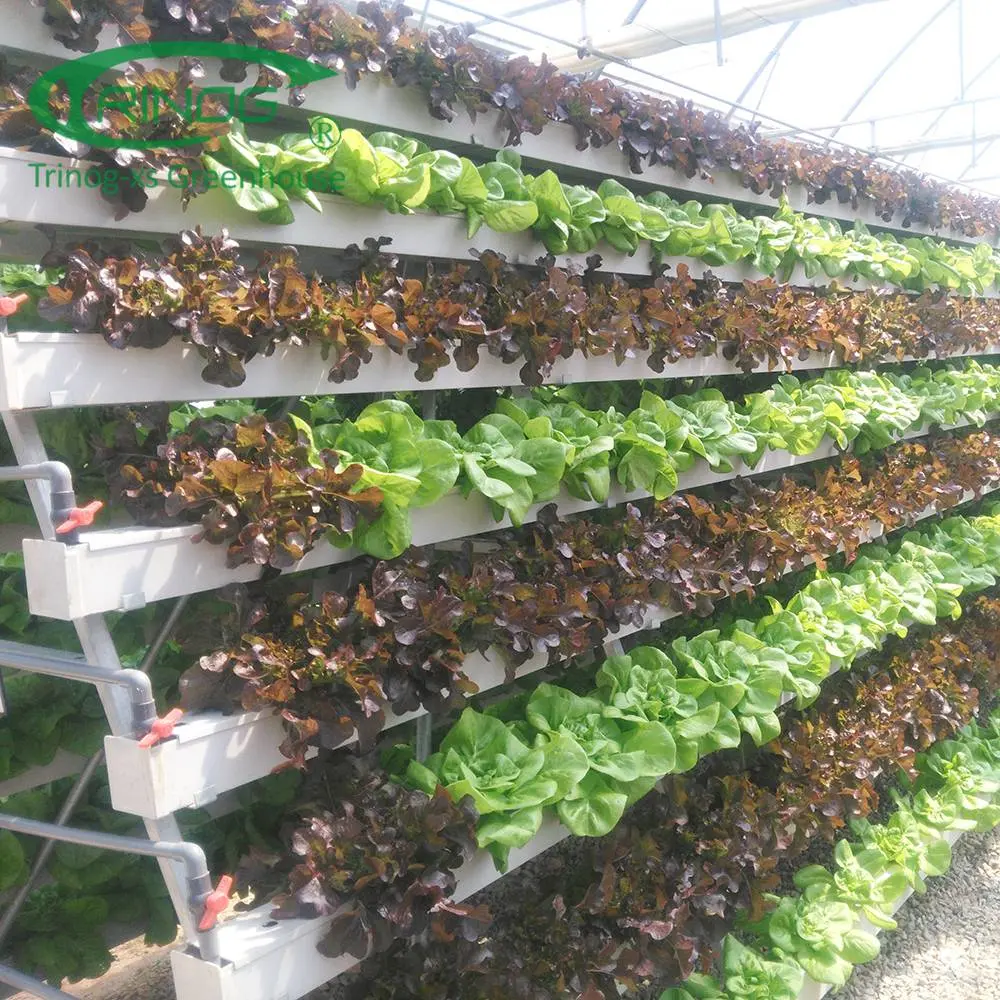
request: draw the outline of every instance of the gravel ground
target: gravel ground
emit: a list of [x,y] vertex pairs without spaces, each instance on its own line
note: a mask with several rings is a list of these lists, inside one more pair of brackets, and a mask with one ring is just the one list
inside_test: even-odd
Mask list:
[[844,1000],[1000,1000],[1000,829],[988,835],[965,835],[956,846],[952,867],[946,877],[929,880],[926,896],[910,898],[897,915],[899,930],[881,934],[882,954],[873,962],[857,968],[847,986],[837,997]]

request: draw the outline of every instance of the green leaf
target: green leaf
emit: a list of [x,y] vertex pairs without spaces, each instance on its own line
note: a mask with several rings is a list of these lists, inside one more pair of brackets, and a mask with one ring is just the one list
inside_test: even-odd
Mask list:
[[23,850],[16,836],[8,830],[0,830],[0,892],[7,890],[24,882],[28,873],[28,867]]
[[460,470],[459,458],[454,449],[444,441],[425,438],[419,441],[418,449],[421,466],[418,476],[419,487],[410,501],[410,506],[417,508],[428,506],[436,502],[455,486]]
[[715,729],[719,722],[721,707],[717,702],[702,709],[695,714],[685,719],[681,719],[675,724],[674,729],[677,736],[687,739],[697,740],[707,736]]
[[368,524],[359,522],[353,533],[354,544],[362,551],[381,559],[390,559],[402,554],[412,543],[412,521],[408,510],[389,497],[385,497],[375,520]]
[[538,206],[532,201],[520,201],[509,199],[502,199],[488,201],[482,205],[481,212],[487,226],[496,232],[519,232],[530,228],[538,220]]
[[476,167],[469,159],[461,157],[461,174],[452,189],[454,194],[458,201],[466,205],[474,205],[481,206],[486,202],[488,194],[487,189]]
[[463,457],[463,469],[472,486],[489,499],[500,500],[514,496],[514,490],[509,484],[498,478],[488,476],[482,469],[476,456],[467,452]]
[[942,838],[938,838],[931,841],[926,847],[921,858],[921,871],[930,876],[943,876],[950,869],[952,858],[952,849],[948,841]]
[[841,954],[845,960],[855,965],[862,964],[872,960],[879,954],[880,948],[878,939],[869,933],[856,929],[852,929],[845,934]]
[[557,803],[556,810],[561,821],[575,836],[598,837],[606,835],[616,826],[624,812],[627,801],[627,795],[614,789],[600,774],[591,771],[577,787],[576,797],[564,799]]
[[541,806],[521,808],[513,812],[494,813],[481,818],[477,827],[477,843],[482,849],[496,844],[509,848],[524,847],[537,833],[543,820],[543,810]]

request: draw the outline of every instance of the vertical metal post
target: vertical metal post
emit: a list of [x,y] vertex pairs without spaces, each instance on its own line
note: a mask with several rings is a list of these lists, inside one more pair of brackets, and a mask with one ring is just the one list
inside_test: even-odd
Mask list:
[[959,70],[959,87],[960,99],[964,100],[966,91],[965,74],[964,0],[958,0],[957,14],[958,26],[958,48]]
[[[419,717],[416,721],[415,752],[417,760],[425,761],[431,752],[432,742],[433,716],[429,713]],[[423,420],[430,420],[435,418],[436,414],[437,390],[431,390],[423,393],[421,400],[421,412]]]
[[422,394],[421,407],[422,420],[430,420],[435,419],[436,415],[437,390],[431,390]]
[[415,756],[418,761],[424,761],[431,755],[433,718],[429,713],[419,717],[416,722]]
[[793,21],[779,40],[756,69],[736,99],[731,105],[725,117],[726,121],[730,120],[738,105],[742,104],[768,65],[779,56],[784,45],[800,25],[802,21]]
[[971,124],[972,130],[971,141],[971,167],[975,167],[978,158],[977,143],[977,124],[976,105],[974,102],[971,107],[971,112],[972,120]]
[[717,66],[722,67],[724,63],[723,55],[722,38],[721,0],[713,0],[714,16],[714,24]]

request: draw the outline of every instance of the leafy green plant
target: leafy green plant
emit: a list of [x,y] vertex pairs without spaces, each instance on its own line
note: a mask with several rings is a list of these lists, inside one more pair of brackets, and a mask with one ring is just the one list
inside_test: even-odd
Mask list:
[[795,885],[807,895],[827,898],[846,903],[854,910],[863,914],[874,926],[884,929],[895,929],[897,925],[891,916],[892,906],[907,889],[908,878],[896,865],[896,861],[877,848],[869,848],[855,852],[848,841],[840,840],[834,852],[835,867],[832,872],[820,865],[811,865],[801,869],[794,876]]
[[[313,118],[309,124],[330,136],[330,149],[320,151],[307,134],[289,133],[270,143],[248,139],[237,122],[205,163],[213,170],[231,169],[249,177],[263,168],[273,173],[294,169],[306,178],[302,189],[292,189],[315,210],[323,209],[312,190],[336,192],[362,205],[376,201],[391,212],[410,212],[423,208],[466,215],[470,240],[483,224],[497,232],[534,231],[550,253],[588,253],[603,240],[620,252],[634,254],[642,242],[651,243],[657,255],[693,257],[715,267],[747,258],[759,271],[788,277],[799,262],[810,278],[822,273],[831,279],[848,275],[919,290],[937,286],[975,295],[990,287],[996,279],[1000,259],[985,242],[971,251],[927,238],[900,242],[885,235],[873,235],[860,223],[845,233],[835,220],[802,217],[783,203],[776,215],[744,219],[731,205],[680,204],[661,191],[638,197],[615,179],[604,180],[596,190],[563,184],[551,169],[535,177],[522,171],[520,154],[510,149],[500,151],[493,162],[478,165],[448,152],[432,150],[418,140],[388,132],[377,132],[367,139],[355,129],[340,130],[330,118]],[[257,213],[264,222],[292,222],[289,194],[273,186],[263,189],[249,183],[229,190],[239,206]]]
[[794,961],[771,959],[744,945],[734,935],[727,935],[723,943],[721,983],[709,975],[695,974],[686,979],[682,986],[669,989],[661,994],[659,1000],[795,1000],[802,986],[804,975],[802,970]]
[[588,757],[577,741],[561,732],[531,746],[519,739],[511,727],[496,718],[466,709],[441,743],[440,750],[424,763],[410,760],[407,772],[408,779],[417,787],[432,795],[440,783],[456,803],[468,795],[482,819],[477,830],[477,839],[481,847],[490,847],[499,864],[503,865],[510,848],[524,845],[536,833],[541,822],[543,805],[560,801],[575,790],[590,768]]
[[857,927],[855,913],[848,904],[828,898],[827,894],[807,891],[796,898],[774,898],[778,905],[766,920],[766,936],[778,955],[793,960],[814,981],[840,986],[846,983],[856,965],[870,961],[879,954],[880,948],[877,938]]
[[[865,819],[852,820],[852,829],[866,852],[873,852],[902,876],[907,884],[918,893],[926,892],[925,877],[945,874],[951,863],[951,846],[935,829],[922,824],[905,806],[901,806],[884,824],[873,824]],[[954,828],[955,818],[951,819],[949,828]]]
[[654,780],[673,769],[676,758],[675,741],[669,730],[659,721],[613,719],[606,715],[604,702],[596,698],[585,698],[553,685],[542,684],[535,689],[525,708],[526,722],[539,733],[535,744],[563,740],[575,742],[588,762],[589,771],[556,801],[556,810],[563,823],[577,835],[600,836],[610,831],[618,822],[626,805],[648,792]]
[[[776,710],[785,691],[803,700],[803,687],[792,680],[804,649],[800,636],[788,626],[779,631],[774,616],[762,620],[772,642],[780,636],[790,643],[791,657],[757,637],[755,622],[738,621],[724,632],[711,628],[690,639],[676,638],[666,651],[643,647],[608,660],[597,672],[595,689],[585,697],[551,684],[541,684],[523,707],[515,700],[490,716],[467,709],[426,765],[410,762],[407,778],[428,793],[441,783],[453,795],[471,794],[481,812],[489,815],[479,834],[480,847],[490,846],[501,867],[506,863],[506,848],[523,845],[539,828],[544,808],[553,806],[565,826],[579,836],[603,836],[617,824],[626,806],[644,796],[660,777],[689,769],[705,753],[739,744],[745,731],[759,746],[777,736],[781,729]],[[849,666],[858,655],[878,648],[889,634],[905,635],[911,623],[961,615],[958,595],[984,589],[996,582],[992,552],[1000,542],[1000,516],[949,519],[924,534],[912,532],[894,546],[867,546],[847,573],[822,573],[799,590],[785,606],[769,596],[775,614],[797,617],[803,629],[819,637],[820,664]],[[986,763],[980,772],[965,763],[940,762],[938,769],[959,792],[974,797],[979,789],[1000,789]],[[861,885],[863,874],[846,847],[838,894]],[[840,895],[818,897],[825,887],[816,872],[816,885],[807,889],[808,904],[817,903],[805,924],[819,923],[824,903]],[[808,685],[822,681],[812,660],[803,672]],[[844,969],[832,956],[827,974],[839,977]],[[877,913],[884,899],[873,894],[865,904]],[[891,899],[897,882],[889,879],[885,899]],[[848,943],[844,962],[858,952]]]

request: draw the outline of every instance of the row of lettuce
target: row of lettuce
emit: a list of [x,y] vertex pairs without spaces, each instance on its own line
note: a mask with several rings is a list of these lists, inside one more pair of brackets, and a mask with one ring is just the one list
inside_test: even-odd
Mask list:
[[394,398],[369,404],[354,420],[344,420],[331,396],[304,400],[289,415],[270,418],[249,402],[180,407],[171,414],[167,438],[142,434],[135,459],[121,467],[119,486],[132,515],[142,524],[200,521],[209,542],[226,545],[231,566],[250,561],[288,569],[325,536],[334,545],[385,558],[397,557],[413,542],[412,511],[438,504],[452,489],[482,498],[494,518],[520,525],[536,506],[567,495],[599,505],[611,498],[613,481],[626,491],[662,500],[677,491],[682,475],[702,463],[724,475],[755,467],[769,450],[807,456],[826,443],[861,454],[888,446],[908,432],[929,425],[982,424],[1000,409],[1000,368],[969,361],[903,374],[835,370],[807,382],[783,375],[772,387],[735,402],[715,388],[667,397],[646,390],[631,411],[588,409],[575,401],[575,390],[538,389],[527,399],[496,398],[489,413],[462,434],[451,420],[422,420],[408,404]]
[[[299,199],[320,213],[324,207],[315,192],[330,192],[359,204],[377,204],[389,212],[406,214],[421,210],[466,217],[466,237],[473,240],[483,225],[495,233],[528,232],[547,253],[585,255],[603,247],[631,255],[646,247],[655,259],[678,257],[695,259],[711,267],[744,262],[758,273],[788,279],[799,265],[808,279],[857,278],[915,291],[935,288],[972,296],[993,289],[1000,267],[1000,255],[984,242],[971,249],[955,247],[929,237],[899,239],[869,232],[861,221],[845,231],[838,222],[795,213],[785,202],[774,215],[742,216],[731,204],[679,202],[660,190],[638,196],[617,180],[605,179],[597,188],[563,183],[551,168],[536,176],[523,170],[518,152],[501,150],[493,161],[478,165],[447,150],[432,150],[414,138],[382,131],[366,137],[355,129],[341,129],[330,119],[311,119],[309,133],[288,133],[272,143],[253,140],[233,121],[214,153],[202,153],[204,167],[220,176],[227,170],[243,179],[226,190],[239,208],[255,213],[260,221],[283,225],[295,221],[291,203]],[[257,178],[289,176],[294,183],[257,185]],[[320,129],[332,138],[329,145],[317,146],[312,137]]]
[[879,952],[878,930],[895,930],[894,910],[910,892],[925,893],[927,878],[946,874],[952,858],[950,834],[990,831],[1000,824],[1000,711],[996,711],[981,725],[972,722],[952,739],[939,742],[918,758],[916,778],[905,782],[896,798],[896,810],[884,824],[861,820],[852,823],[854,838],[838,841],[831,867],[813,864],[798,870],[794,879],[799,895],[771,898],[775,909],[724,942],[720,977],[697,974],[661,995],[661,1000],[796,1000],[806,978],[838,988],[847,982],[855,966],[872,960]]
[[[655,257],[691,257],[713,267],[745,261],[760,273],[788,278],[797,264],[803,266],[807,277],[856,277],[916,290],[938,287],[968,294],[982,293],[994,284],[1000,259],[986,242],[969,251],[926,237],[901,240],[870,233],[860,221],[845,232],[835,220],[810,217],[792,211],[785,202],[775,215],[742,216],[729,204],[680,203],[661,190],[637,196],[617,180],[607,179],[596,188],[565,184],[551,168],[536,176],[523,170],[520,155],[511,149],[498,152],[494,161],[478,165],[447,150],[433,149],[413,138],[382,130],[366,137],[355,129],[340,129],[331,118],[313,118],[308,133],[288,133],[274,142],[257,142],[233,122],[215,154],[202,154],[207,167],[220,174],[227,169],[251,177],[289,175],[303,180],[287,190],[278,185],[264,188],[251,184],[234,186],[230,194],[240,207],[255,212],[262,221],[286,224],[295,220],[289,201],[298,199],[320,212],[323,206],[314,191],[333,192],[361,204],[377,203],[394,214],[424,210],[466,216],[468,238],[472,239],[483,225],[497,233],[530,231],[549,253],[587,254],[602,244],[631,255],[647,243]],[[322,149],[312,138],[319,130],[329,137]]]
[[731,626],[673,640],[666,651],[644,646],[603,661],[592,689],[583,695],[543,682],[526,698],[502,702],[482,713],[468,707],[426,762],[408,761],[406,780],[431,795],[440,784],[456,802],[469,795],[481,817],[477,829],[478,846],[489,849],[502,870],[511,848],[524,847],[536,834],[548,809],[576,836],[604,836],[616,826],[627,807],[643,796],[665,775],[689,771],[703,755],[738,746],[745,732],[760,747],[782,732],[777,711],[787,693],[801,706],[816,698],[823,679],[916,623],[927,624],[962,614],[958,596],[994,587],[1000,560],[1000,516],[947,519],[889,546],[867,546],[846,572],[819,575],[784,605],[772,598],[772,613],[753,621],[737,620]]
[[[969,574],[975,575],[975,567],[982,565],[987,551],[993,552],[998,543],[995,530],[984,534],[976,530],[982,525],[992,525],[993,519],[977,519],[975,527],[970,529],[959,519],[948,522],[949,528],[943,535],[946,548],[954,543],[947,540],[955,538],[961,539],[957,553],[967,571],[965,576],[956,576],[950,561],[942,556],[936,556],[931,560],[937,569],[933,572],[941,574],[935,584],[928,584],[928,577],[913,577],[909,570],[911,563],[904,561],[897,566],[896,562],[890,560],[890,568],[899,570],[893,580],[900,578],[905,587],[901,587],[898,583],[888,583],[888,591],[879,591],[870,580],[866,580],[874,602],[873,607],[878,607],[885,629],[899,626],[900,608],[904,602],[922,611],[928,620],[933,620],[938,604],[949,613],[954,613],[957,607],[953,596],[960,592],[964,581],[972,589],[987,582],[986,575],[981,573],[974,579],[970,579]],[[462,818],[461,822],[455,820],[455,825],[467,831],[462,835],[456,834],[449,842],[449,853],[455,862],[454,868],[471,851],[472,843],[469,821],[476,815],[466,804],[463,812],[459,814]],[[434,807],[435,813],[427,817],[429,823],[427,847],[430,850],[435,839],[429,835],[435,831],[439,835],[444,825],[440,823],[442,813],[446,810],[454,810],[454,806],[445,806],[444,802],[452,802],[451,798],[442,790],[430,799],[423,798],[427,802],[435,803]],[[726,685],[715,684],[716,690],[729,690],[730,698],[743,682],[734,676]],[[858,632],[847,626],[851,625],[850,620],[845,627],[848,634],[854,637],[855,641],[864,641],[859,635],[876,636],[880,634],[876,631]],[[798,682],[805,690],[800,692],[805,697],[810,697],[814,692],[814,686],[809,686],[809,678],[804,676]],[[916,565],[923,566],[925,561],[931,558],[930,550],[926,550],[916,560]],[[619,754],[615,763],[626,768],[631,760],[634,764],[634,758],[623,757]],[[838,642],[842,644],[849,642],[843,637],[829,636],[826,640],[827,645]],[[577,720],[569,720],[568,729],[572,730]],[[657,676],[655,680],[663,684],[666,678]],[[640,699],[632,698],[636,705],[645,703]],[[639,671],[634,668],[629,672],[639,677]],[[364,831],[365,837],[373,836],[371,831]],[[759,692],[754,692],[751,699],[759,698]],[[676,649],[671,649],[670,655],[677,656]],[[828,631],[834,629],[831,621],[828,625]],[[741,717],[749,718],[749,713],[743,712]],[[569,698],[578,697],[570,692],[567,692]],[[295,899],[294,905],[299,906],[299,900]],[[50,958],[55,963],[54,951]],[[456,832],[446,826],[449,833]],[[724,741],[720,746],[731,745]],[[870,575],[874,570],[865,570]],[[680,744],[675,739],[675,748]],[[735,736],[739,739],[739,728]],[[883,568],[876,563],[880,572]],[[918,579],[922,580],[921,584],[916,583]],[[641,652],[640,656],[650,655]],[[432,897],[429,903],[438,898]],[[75,912],[71,906],[68,911]],[[37,948],[30,954],[35,955]],[[720,727],[720,733],[726,727]],[[412,794],[420,796],[419,792]]]
[[[762,136],[760,131],[684,100],[646,93],[605,78],[556,71],[550,62],[508,57],[479,45],[466,25],[426,27],[411,17],[410,8],[365,2],[349,6],[330,0],[315,0],[304,7],[289,0],[275,4],[221,2],[181,12],[168,5],[136,5],[125,0],[67,0],[56,9],[45,11],[44,22],[54,38],[75,51],[88,52],[113,42],[113,37],[98,38],[104,29],[114,29],[119,44],[163,40],[216,38],[291,53],[325,67],[336,66],[350,90],[364,77],[421,92],[434,122],[452,121],[460,114],[493,116],[506,145],[518,145],[524,132],[537,135],[549,127],[571,127],[581,150],[618,146],[633,174],[650,167],[666,167],[672,181],[733,170],[742,186],[759,195],[775,197],[790,186],[802,185],[816,204],[834,200],[843,205],[870,198],[878,218],[908,226],[915,223],[977,237],[1000,227],[1000,210],[992,197],[956,187],[898,165],[879,162],[865,151]],[[15,89],[28,88],[31,82],[11,73],[7,80]],[[303,89],[289,89],[290,104],[302,102]],[[25,16],[41,18],[36,8]]]
[[330,363],[328,378],[347,387],[365,366],[384,365],[390,351],[412,363],[416,382],[430,382],[449,364],[468,372],[488,358],[521,365],[518,377],[529,386],[549,380],[562,359],[613,357],[616,363],[641,356],[652,372],[663,372],[680,360],[722,355],[741,371],[787,369],[801,356],[832,354],[843,364],[992,350],[1000,318],[1000,301],[991,298],[800,288],[766,279],[734,286],[714,280],[694,281],[686,264],[649,282],[551,264],[542,271],[515,266],[491,250],[449,267],[403,264],[386,252],[366,252],[351,260],[351,271],[335,280],[308,272],[291,246],[256,256],[226,233],[207,235],[192,229],[167,239],[161,249],[102,247],[76,241],[45,255],[45,266],[0,264],[0,289],[27,293],[30,299],[8,323],[26,331],[45,327],[101,335],[111,347],[159,348],[182,340],[206,362],[202,375],[210,383],[233,387],[246,381],[246,364],[258,355],[318,345]]
[[[181,140],[169,158],[158,152],[125,159],[97,150],[109,166],[91,166],[106,194],[134,210],[146,205],[145,187],[166,186],[181,189],[185,203],[210,187],[261,222],[282,225],[294,223],[294,202],[324,211],[317,192],[335,195],[361,205],[374,204],[391,213],[432,212],[466,219],[466,238],[473,239],[484,225],[495,233],[528,233],[547,253],[585,255],[605,246],[627,255],[646,248],[654,259],[689,257],[712,267],[744,262],[760,274],[788,277],[801,265],[807,279],[851,277],[917,291],[935,288],[971,295],[982,294],[995,286],[1000,259],[988,243],[958,248],[929,237],[901,239],[870,233],[861,221],[845,232],[837,221],[801,215],[783,202],[774,215],[743,216],[730,204],[679,202],[662,190],[638,195],[616,179],[606,179],[596,187],[564,183],[551,168],[536,175],[524,170],[517,151],[502,149],[491,162],[478,163],[445,149],[432,149],[414,137],[381,130],[366,136],[323,116],[309,119],[309,132],[289,132],[267,140],[252,139],[237,118],[224,125],[193,123],[168,104],[155,125]],[[116,114],[106,128],[125,145],[129,138],[148,141],[149,124]],[[196,89],[186,72],[153,71],[160,90]],[[19,109],[21,126],[35,121],[27,94],[11,87],[11,110]],[[19,138],[60,144],[58,133],[34,124]],[[199,95],[216,115],[214,122],[225,121],[225,111],[209,92]],[[127,84],[141,87],[146,74],[134,72]],[[56,118],[65,113],[54,96],[49,102]],[[81,114],[100,113],[85,105]]]

